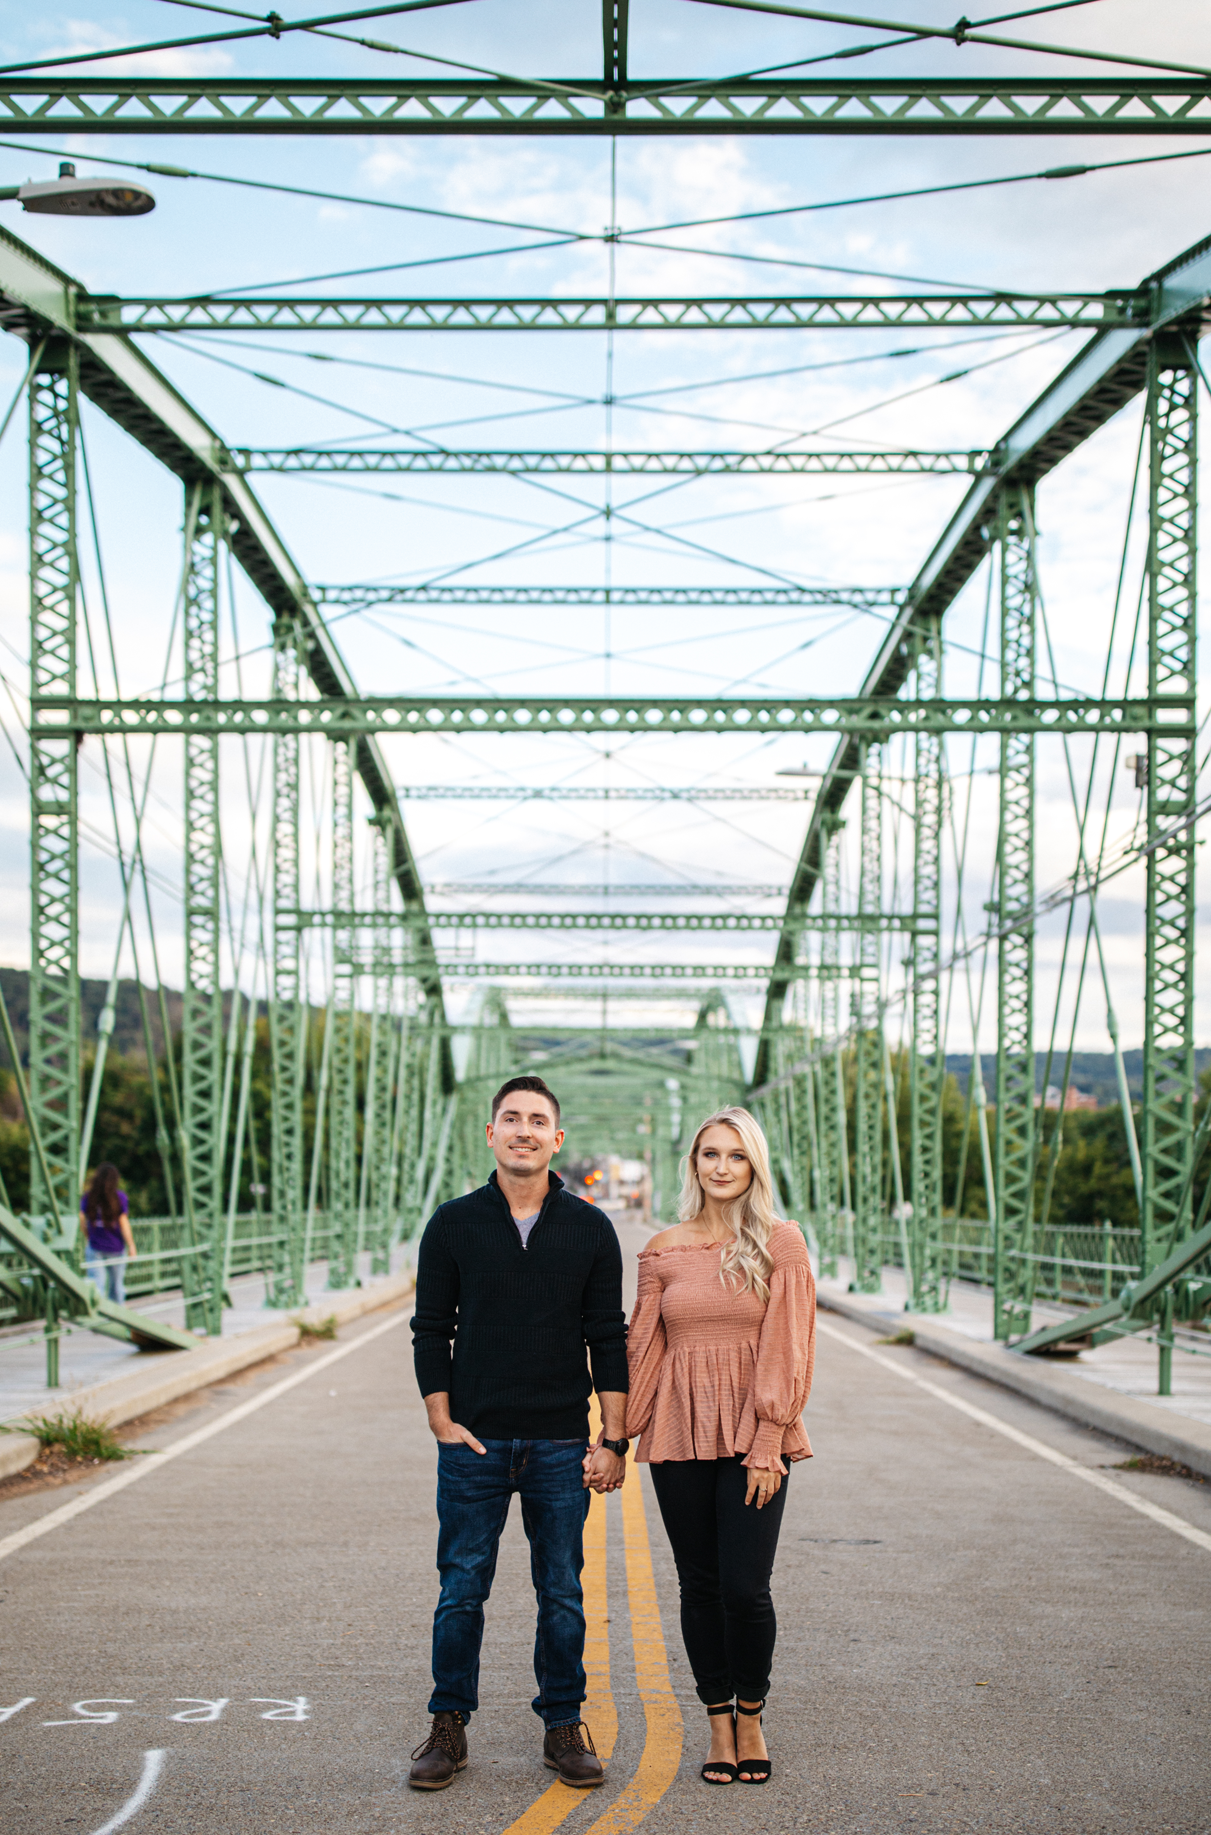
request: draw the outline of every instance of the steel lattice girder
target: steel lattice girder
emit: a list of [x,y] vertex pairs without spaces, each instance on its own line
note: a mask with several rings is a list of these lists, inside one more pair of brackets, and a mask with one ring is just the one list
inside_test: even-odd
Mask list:
[[[507,979],[526,977],[550,981],[583,980],[593,982],[629,981],[652,982],[656,981],[749,982],[766,980],[771,972],[769,965],[757,963],[706,964],[689,961],[680,963],[620,962],[579,963],[573,962],[555,963],[442,961],[440,966],[446,981]],[[353,950],[350,955],[358,965],[369,967],[373,952]],[[805,965],[799,972],[806,977],[815,970]]]
[[[29,1090],[33,1119],[41,1136],[53,1192],[46,1191],[37,1153],[31,1149],[31,1208],[35,1213],[56,1210],[65,1229],[74,1237],[79,1192],[80,1052],[77,748],[68,735],[46,731],[30,734],[31,864],[31,968],[29,988]],[[32,693],[70,692],[76,676],[78,570],[75,477],[78,406],[78,360],[72,348],[48,348],[29,384],[31,651]]]
[[[1035,742],[1031,735],[1014,734],[1001,738],[997,867],[998,952],[994,1255],[994,1336],[1000,1340],[1029,1332],[1033,1283],[1035,1139],[1034,969],[1035,839]],[[998,528],[1000,554],[1001,692],[1026,698],[1034,693],[1038,593],[1032,493],[1021,485],[1004,493]]]
[[243,473],[502,474],[638,475],[825,474],[972,474],[985,469],[991,455],[985,450],[955,451],[894,450],[882,452],[598,451],[343,450],[336,448],[235,448],[231,454]]
[[[908,677],[914,653],[913,626],[942,617],[988,553],[996,523],[996,507],[1002,487],[1038,481],[1075,450],[1145,387],[1152,336],[1129,330],[1106,331],[1093,337],[997,443],[990,472],[977,478],[916,577],[867,674],[863,694],[897,694]],[[798,941],[790,917],[810,902],[819,873],[821,824],[841,809],[849,793],[856,767],[857,739],[846,735],[836,749],[812,813],[788,897],[788,924],[777,951],[778,968],[793,963]],[[1211,298],[1211,238],[1203,239],[1147,278],[1142,287],[1150,295],[1152,324],[1157,329],[1186,321],[1197,338],[1203,305]],[[763,1039],[778,1023],[789,982],[777,973],[769,985]],[[758,1084],[768,1075],[765,1042],[759,1045],[754,1076]]]
[[[670,912],[552,911],[524,912],[473,911],[427,912],[423,920],[414,920],[400,912],[383,908],[369,911],[301,910],[295,915],[299,928],[333,928],[338,931],[356,928],[405,929],[417,921],[424,921],[433,929],[676,932],[780,932],[784,921],[782,914]],[[801,922],[803,930],[859,928],[858,918],[840,913],[831,915],[804,915]],[[915,931],[922,926],[912,913],[881,912],[873,921],[890,931]],[[936,928],[936,912],[924,920]]]
[[[1197,1089],[1194,1055],[1195,833],[1190,817],[1195,807],[1198,763],[1193,735],[1168,735],[1161,730],[1148,739],[1147,821],[1149,839],[1185,824],[1147,854],[1143,1144],[1143,1196],[1141,1263],[1146,1274],[1191,1228],[1193,1112]],[[1151,352],[1148,383],[1150,450],[1149,484],[1148,621],[1149,691],[1158,694],[1178,684],[1187,692],[1196,684],[1197,428],[1198,375],[1187,344],[1164,339]]]
[[310,296],[235,298],[202,296],[188,299],[83,295],[74,302],[74,325],[81,332],[149,333],[247,331],[591,331],[662,330],[933,329],[1011,327],[1096,329],[1148,323],[1150,302],[1146,295],[970,294],[629,299],[625,298],[330,298]]
[[1093,733],[1138,733],[1164,724],[1166,730],[1193,729],[1193,698],[1185,694],[1152,702],[1142,699],[932,700],[921,702],[864,696],[784,700],[691,700],[578,697],[479,698],[398,696],[288,702],[271,699],[191,703],[165,700],[75,700],[44,695],[34,705],[34,730],[105,734],[200,733],[311,733],[335,739],[364,734],[466,733],[657,732],[664,734],[836,732],[876,736],[927,731]]
[[405,801],[498,801],[512,803],[537,802],[664,802],[670,801],[739,803],[744,802],[767,802],[798,805],[811,800],[814,792],[774,786],[717,787],[707,783],[699,788],[673,788],[650,786],[597,786],[513,787],[501,785],[463,787],[456,785],[418,786],[397,786],[397,795]]
[[[300,1304],[305,1298],[305,1274],[302,1266],[303,1180],[302,1072],[305,1035],[298,933],[278,920],[278,912],[290,913],[299,903],[299,740],[293,732],[275,735],[273,750],[273,860],[272,987],[269,1007],[272,1185],[276,1230],[267,1302],[280,1308]],[[274,688],[285,702],[297,693],[300,676],[301,633],[297,621],[281,619],[274,629]]]
[[618,883],[612,885],[570,882],[521,882],[499,883],[469,880],[431,882],[427,888],[428,897],[501,896],[528,896],[554,899],[578,897],[590,897],[602,900],[625,897],[691,897],[761,899],[785,899],[786,885],[773,883],[719,882],[712,884],[670,883]]
[[[348,921],[354,898],[354,832],[353,789],[354,763],[349,742],[339,742],[332,748],[333,812],[331,840],[332,886],[338,920],[333,939],[333,978],[330,1011],[332,1030],[329,1106],[329,1209],[333,1220],[329,1261],[329,1284],[337,1290],[353,1285],[356,1269],[357,1055],[356,976],[351,954],[354,942],[352,926]],[[295,913],[284,911],[280,920],[284,928],[291,924]]]
[[[184,837],[185,841],[185,976],[182,1002],[181,1099],[186,1216],[192,1237],[204,1243],[210,1254],[203,1270],[207,1287],[200,1311],[211,1335],[221,1331],[222,1295],[220,1274],[224,1234],[222,1186],[225,1144],[220,1132],[223,1055],[223,1021],[220,976],[220,872],[219,745],[215,735],[191,735],[185,743]],[[187,498],[184,597],[185,692],[210,697],[218,692],[219,579],[225,536],[225,514],[221,488],[215,481],[195,486]],[[193,1264],[186,1258],[181,1267],[188,1292]]]
[[856,1034],[855,1069],[855,1174],[853,1244],[853,1287],[857,1292],[876,1293],[881,1289],[882,1250],[879,1241],[882,1212],[884,1059],[880,988],[880,933],[878,920],[882,899],[882,806],[880,786],[881,747],[864,741],[859,752],[861,790],[858,913],[860,919],[851,987],[851,1021]]
[[863,609],[900,608],[907,596],[907,587],[760,587],[660,586],[442,585],[403,586],[353,583],[311,586],[311,595],[315,605],[375,605],[398,604],[438,606],[459,605],[622,605],[749,607],[851,606]]
[[1197,77],[1025,77],[830,79],[659,79],[625,84],[589,79],[426,80],[221,77],[84,77],[51,73],[10,78],[0,91],[0,122],[7,133],[42,134],[92,130],[110,134],[305,135],[645,136],[677,134],[1039,136],[1104,134],[1160,136],[1206,134],[1211,127],[1211,92]]
[[[942,839],[945,803],[945,764],[942,738],[935,734],[919,734],[915,740],[913,908],[922,919],[911,954],[910,1139],[910,1296],[914,1311],[941,1311],[947,1300],[942,1255],[942,1101],[945,1073],[940,974],[941,963]],[[942,676],[942,642],[936,623],[921,634],[915,672],[917,694],[923,699],[940,691]]]

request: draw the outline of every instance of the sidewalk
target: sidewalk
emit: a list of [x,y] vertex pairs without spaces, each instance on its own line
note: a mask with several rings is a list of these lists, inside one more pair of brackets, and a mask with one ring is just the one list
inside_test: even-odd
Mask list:
[[[1016,1355],[995,1342],[992,1335],[992,1298],[990,1290],[958,1281],[951,1286],[949,1311],[935,1316],[905,1312],[905,1278],[900,1268],[883,1268],[881,1295],[856,1295],[847,1291],[853,1265],[842,1258],[838,1276],[818,1280],[820,1305],[889,1335],[907,1327],[920,1347],[1069,1416],[1211,1476],[1211,1336],[1180,1330],[1173,1360],[1172,1396],[1157,1395],[1158,1348],[1134,1336],[1115,1340],[1074,1357],[1045,1358]],[[1037,1327],[1075,1317],[1073,1310],[1043,1303],[1034,1306],[1032,1322]],[[1182,1343],[1195,1345],[1201,1356],[1182,1351]]]
[[[340,1324],[405,1295],[412,1285],[412,1246],[394,1250],[388,1276],[371,1277],[368,1254],[359,1258],[360,1288],[327,1290],[327,1263],[314,1263],[307,1272],[305,1305],[282,1310],[265,1306],[266,1280],[263,1274],[246,1275],[229,1283],[234,1306],[223,1311],[221,1337],[198,1336],[198,1350],[146,1352],[65,1321],[60,1342],[60,1385],[53,1390],[46,1387],[45,1339],[38,1323],[0,1330],[0,1422],[17,1424],[24,1414],[77,1409],[115,1425],[290,1347],[300,1338],[295,1318],[318,1324],[332,1314]],[[23,1468],[35,1455],[38,1443],[23,1435],[0,1436],[0,1478]],[[137,1309],[184,1328],[184,1302],[180,1293],[140,1302]]]

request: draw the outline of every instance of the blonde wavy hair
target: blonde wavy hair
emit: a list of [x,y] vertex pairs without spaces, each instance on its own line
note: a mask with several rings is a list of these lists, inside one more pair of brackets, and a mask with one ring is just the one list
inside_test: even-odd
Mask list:
[[682,1187],[678,1205],[678,1220],[689,1224],[701,1214],[705,1200],[697,1168],[698,1149],[706,1130],[718,1125],[728,1126],[738,1135],[753,1172],[750,1185],[741,1196],[722,1208],[733,1237],[721,1257],[720,1277],[726,1286],[733,1275],[744,1290],[756,1293],[764,1303],[769,1299],[768,1280],[774,1265],[767,1246],[772,1229],[780,1219],[776,1207],[766,1137],[755,1117],[743,1107],[727,1106],[708,1116],[699,1126],[689,1150],[681,1161]]

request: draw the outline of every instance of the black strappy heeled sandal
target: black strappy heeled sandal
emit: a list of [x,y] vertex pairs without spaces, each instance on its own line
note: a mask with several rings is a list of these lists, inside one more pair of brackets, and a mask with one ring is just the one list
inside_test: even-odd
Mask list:
[[[701,1769],[700,1775],[704,1781],[711,1785],[724,1787],[736,1781],[738,1776],[738,1769],[736,1763],[729,1761],[718,1761],[708,1759]],[[734,1716],[733,1704],[730,1702],[707,1707],[708,1718],[726,1714]],[[729,1774],[723,1777],[708,1776],[708,1772],[719,1772]]]
[[[742,1783],[757,1785],[762,1785],[768,1782],[772,1769],[772,1761],[767,1757],[738,1760],[737,1767],[737,1780]],[[748,1717],[762,1717],[765,1704],[764,1699],[756,1708],[747,1708],[736,1702],[736,1713]],[[741,1767],[753,1775],[746,1777],[739,1777]]]

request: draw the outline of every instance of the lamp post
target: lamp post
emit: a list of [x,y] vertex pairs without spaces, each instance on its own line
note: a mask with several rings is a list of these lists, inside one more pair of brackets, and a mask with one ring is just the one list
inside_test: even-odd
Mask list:
[[0,201],[19,201],[28,213],[83,217],[125,217],[146,214],[155,208],[155,198],[143,186],[127,181],[116,182],[107,178],[78,178],[73,163],[62,161],[57,180],[0,188]]

